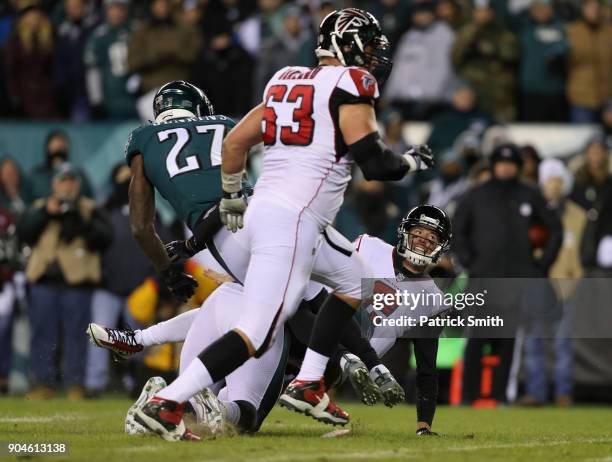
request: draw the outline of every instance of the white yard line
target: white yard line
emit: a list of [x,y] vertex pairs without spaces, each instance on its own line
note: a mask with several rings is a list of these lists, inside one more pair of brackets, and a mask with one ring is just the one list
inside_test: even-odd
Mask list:
[[9,417],[0,417],[0,423],[50,423],[60,421],[89,420],[90,418],[79,415],[61,414],[55,415],[47,416],[31,416]]

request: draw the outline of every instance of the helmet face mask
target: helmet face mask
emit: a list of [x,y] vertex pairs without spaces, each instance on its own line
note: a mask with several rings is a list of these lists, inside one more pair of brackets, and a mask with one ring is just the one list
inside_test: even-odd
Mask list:
[[354,8],[346,8],[346,9],[334,11],[324,18],[321,24],[318,40],[318,46],[315,52],[318,58],[329,57],[336,58],[345,66],[356,66],[366,68],[377,78],[379,85],[383,83],[390,72],[393,63],[386,55],[389,50],[389,41],[384,35],[376,18],[367,11]]
[[422,205],[412,209],[402,221],[398,229],[398,239],[397,250],[398,254],[417,267],[422,267],[437,262],[440,256],[449,249],[452,233],[451,224],[445,212],[437,207],[429,205]]
[[164,112],[174,110],[182,114],[180,115],[185,117],[185,111],[192,114],[196,117],[205,116],[214,114],[214,109],[212,105],[204,92],[194,85],[188,82],[180,80],[176,80],[163,85],[157,92],[154,98],[153,103],[154,115],[157,121],[158,116]]

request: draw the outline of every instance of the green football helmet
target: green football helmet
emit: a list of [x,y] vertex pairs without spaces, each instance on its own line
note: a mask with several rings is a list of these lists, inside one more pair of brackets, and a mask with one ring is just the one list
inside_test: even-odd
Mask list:
[[201,89],[190,83],[182,80],[176,80],[167,83],[160,88],[155,95],[153,103],[154,115],[156,119],[161,112],[173,109],[182,109],[190,112],[197,116],[203,116],[214,115],[214,109],[206,95]]

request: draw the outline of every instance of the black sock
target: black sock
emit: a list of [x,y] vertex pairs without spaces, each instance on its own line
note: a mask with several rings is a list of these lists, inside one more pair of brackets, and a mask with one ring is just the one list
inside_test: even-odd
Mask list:
[[345,302],[333,294],[330,294],[317,315],[310,340],[309,344],[309,348],[326,357],[330,357],[337,345],[345,327],[355,313],[355,309]]
[[240,335],[233,330],[228,332],[210,345],[198,355],[199,358],[205,366],[214,382],[221,380],[239,367],[250,358],[247,345]]
[[240,412],[240,417],[237,426],[241,433],[252,433],[257,431],[257,411],[255,407],[250,403],[246,401],[242,400],[238,400],[234,402],[239,406]]
[[369,370],[382,363],[377,354],[368,341],[362,335],[358,322],[353,319],[352,318],[344,330],[340,340],[342,344],[351,353],[359,357],[364,363]]

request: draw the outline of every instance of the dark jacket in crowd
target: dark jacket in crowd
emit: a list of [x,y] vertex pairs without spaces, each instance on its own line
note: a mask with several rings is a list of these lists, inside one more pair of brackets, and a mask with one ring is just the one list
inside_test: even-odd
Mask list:
[[154,275],[154,269],[150,262],[138,246],[132,235],[130,228],[127,195],[128,182],[123,185],[117,185],[105,206],[113,231],[113,240],[111,244],[102,255],[102,269],[103,287],[109,291],[119,296],[126,297],[149,276]]
[[[562,225],[557,215],[547,207],[545,200],[537,189],[517,181],[504,182],[494,178],[469,190],[459,202],[453,221],[453,247],[462,265],[468,269],[471,276],[480,277],[526,277],[545,276],[554,261],[562,243]],[[530,227],[537,224],[549,229],[549,237],[544,247],[542,256],[538,261],[533,258],[533,249],[528,236]]]
[[591,174],[586,166],[583,166],[576,172],[574,186],[570,196],[571,199],[587,211],[594,207],[601,208],[602,197],[606,195],[607,191],[612,190],[612,176],[608,176],[604,181],[597,181],[595,177]]

